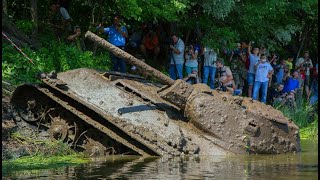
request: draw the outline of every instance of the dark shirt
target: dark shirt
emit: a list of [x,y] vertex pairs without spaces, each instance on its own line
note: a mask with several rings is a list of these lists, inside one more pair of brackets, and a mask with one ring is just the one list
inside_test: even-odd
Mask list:
[[271,92],[268,92],[268,97],[267,101],[271,104],[275,101],[273,100],[279,97],[284,94],[282,91],[278,91],[277,89],[273,88],[269,91]]

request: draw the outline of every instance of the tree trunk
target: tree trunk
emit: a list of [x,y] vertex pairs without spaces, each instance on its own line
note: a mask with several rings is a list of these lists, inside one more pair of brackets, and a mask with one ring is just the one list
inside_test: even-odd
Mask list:
[[33,29],[31,37],[32,40],[36,42],[37,41],[38,31],[38,20],[37,5],[37,0],[31,0],[31,14],[33,25]]
[[9,13],[7,11],[7,0],[2,0],[2,8],[5,14]]
[[123,59],[130,64],[135,66],[142,71],[143,71],[145,75],[150,75],[156,78],[162,83],[168,85],[172,85],[174,84],[174,80],[159,71],[131,55],[119,48],[113,45],[102,38],[89,31],[87,31],[85,35],[85,37],[92,41],[97,43],[101,47],[105,48],[116,56]]
[[23,32],[19,30],[7,15],[2,10],[2,32],[4,32],[16,45],[21,46],[29,46],[32,48],[38,48],[38,46],[26,36]]

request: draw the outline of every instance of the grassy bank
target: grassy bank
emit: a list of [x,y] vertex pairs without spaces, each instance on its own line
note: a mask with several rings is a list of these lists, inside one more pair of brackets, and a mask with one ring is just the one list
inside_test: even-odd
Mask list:
[[9,160],[2,161],[2,165],[3,165],[2,169],[5,171],[12,169],[17,170],[22,169],[20,170],[31,169],[39,169],[50,168],[58,166],[70,165],[79,164],[85,163],[89,161],[82,153],[78,153],[74,151],[66,144],[60,141],[40,140],[35,137],[28,137],[23,135],[19,133],[13,133],[8,141],[16,142],[16,147],[6,147],[15,149],[18,148],[23,148],[29,152],[29,156],[24,156],[17,158],[13,158]]
[[296,125],[300,128],[300,137],[303,139],[309,139],[318,140],[318,115],[316,109],[317,103],[315,106],[311,106],[305,99],[302,102],[302,103],[301,107],[294,110],[290,108],[284,107],[275,107],[279,110],[282,111],[284,115],[290,119],[292,119]]

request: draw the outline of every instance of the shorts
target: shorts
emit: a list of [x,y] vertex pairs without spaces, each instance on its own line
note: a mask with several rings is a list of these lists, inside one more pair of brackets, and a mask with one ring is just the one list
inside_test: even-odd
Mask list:
[[252,85],[251,86],[254,84],[255,78],[255,74],[251,73],[247,73],[247,77],[248,85]]

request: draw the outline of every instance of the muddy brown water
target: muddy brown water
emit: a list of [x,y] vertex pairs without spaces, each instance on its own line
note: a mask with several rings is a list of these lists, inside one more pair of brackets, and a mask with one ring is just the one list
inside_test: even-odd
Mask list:
[[301,140],[302,149],[302,153],[292,153],[277,155],[250,155],[206,156],[178,157],[170,159],[165,157],[149,158],[142,158],[139,156],[111,156],[107,158],[94,159],[90,163],[74,166],[63,166],[45,169],[25,170],[10,169],[2,168],[2,175],[3,179],[176,179],[266,179],[318,179],[318,142],[307,140]]

